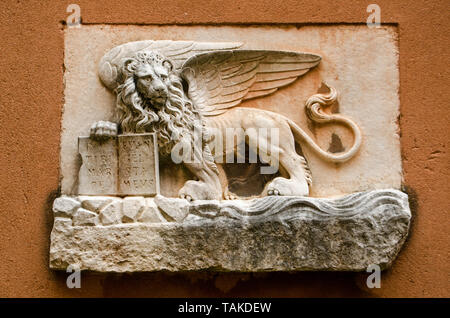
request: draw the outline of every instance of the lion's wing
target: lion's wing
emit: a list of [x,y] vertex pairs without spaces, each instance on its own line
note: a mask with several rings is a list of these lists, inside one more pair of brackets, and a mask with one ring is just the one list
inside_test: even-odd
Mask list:
[[196,55],[187,60],[182,68],[182,76],[187,81],[189,86],[188,90],[189,96],[199,110],[206,116],[214,116],[225,112],[230,108],[238,105],[244,100],[263,96],[274,93],[278,88],[288,85],[317,65],[322,60],[320,56],[312,54],[277,51],[236,50],[210,52]]
[[138,52],[148,50],[153,50],[158,51],[173,62],[175,69],[180,69],[185,61],[194,55],[206,52],[234,49],[240,47],[243,43],[227,42],[205,42],[160,40],[161,41],[146,40],[144,41],[129,42],[115,47],[106,53],[102,58],[99,64],[99,77],[108,89],[114,90],[118,84],[118,69],[125,59]]

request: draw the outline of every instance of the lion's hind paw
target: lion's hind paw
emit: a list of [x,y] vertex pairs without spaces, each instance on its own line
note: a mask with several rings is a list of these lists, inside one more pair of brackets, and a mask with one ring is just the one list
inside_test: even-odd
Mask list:
[[272,196],[309,196],[309,189],[306,180],[287,179],[282,177],[277,177],[270,182],[267,186],[267,195]]

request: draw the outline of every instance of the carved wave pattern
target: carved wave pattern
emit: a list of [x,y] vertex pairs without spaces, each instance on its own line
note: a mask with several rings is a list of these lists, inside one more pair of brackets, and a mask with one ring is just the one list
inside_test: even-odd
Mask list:
[[284,220],[303,219],[311,219],[324,220],[333,218],[342,219],[349,219],[364,215],[381,213],[388,209],[391,211],[409,211],[408,195],[398,190],[388,189],[354,193],[339,198],[331,199],[304,197],[282,197],[270,196],[246,201],[242,200],[228,201],[195,201],[190,207],[190,214],[199,217],[213,219],[220,217],[224,217],[239,220],[276,218]]

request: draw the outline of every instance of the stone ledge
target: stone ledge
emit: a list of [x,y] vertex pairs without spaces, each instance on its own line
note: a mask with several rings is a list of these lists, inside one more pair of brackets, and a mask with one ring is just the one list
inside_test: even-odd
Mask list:
[[[383,269],[391,265],[407,236],[411,215],[406,194],[396,190],[378,190],[357,193],[334,199],[294,197],[267,197],[245,201],[197,201],[189,204],[186,200],[160,197],[152,198],[65,197],[55,204],[55,221],[51,236],[50,257],[50,267],[54,269],[64,269],[70,264],[77,265],[82,269],[102,272],[169,271],[182,271],[205,270],[251,272],[258,271],[291,271],[310,270],[363,271],[371,264],[379,264]],[[89,212],[88,206],[98,219],[93,220],[89,213],[88,222],[82,223],[73,220],[79,211]],[[105,207],[114,204],[115,208],[109,218],[101,216]],[[138,215],[151,209],[151,215],[140,220]],[[106,205],[97,204],[97,199]]]

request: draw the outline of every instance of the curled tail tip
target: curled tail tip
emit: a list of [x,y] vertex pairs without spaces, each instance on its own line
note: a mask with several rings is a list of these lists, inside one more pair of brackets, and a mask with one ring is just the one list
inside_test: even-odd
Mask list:
[[338,95],[337,90],[333,87],[325,82],[322,82],[322,85],[319,90],[320,90],[324,87],[328,89],[328,93],[319,93],[315,94],[308,98],[305,104],[305,110],[307,115],[310,119],[314,121],[321,122],[329,120],[332,116],[327,115],[322,112],[322,108],[324,108],[333,105],[337,101]]
[[322,86],[320,87],[328,90],[328,92],[327,93],[317,94],[322,96],[326,99],[328,99],[333,103],[337,100],[338,94],[337,90],[332,86],[327,83],[326,81],[322,81]]
[[359,127],[350,119],[339,115],[327,113],[322,110],[332,105],[337,101],[338,94],[336,89],[324,81],[323,81],[320,90],[328,88],[328,93],[318,93],[311,96],[306,102],[305,107],[305,111],[307,115],[313,122],[322,123],[336,121],[340,122],[348,127],[352,130],[355,140],[353,146],[345,153],[338,155],[336,155],[326,152],[318,147],[313,140],[308,137],[304,137],[311,146],[325,159],[332,162],[345,162],[354,156],[360,147],[361,141],[361,133]]
[[324,87],[330,90],[334,90],[334,88],[330,85],[329,85],[327,81],[322,81],[321,84],[321,88]]
[[324,93],[318,93],[311,96],[306,102],[306,106],[309,107],[316,103],[320,104],[322,106],[327,106],[331,105],[337,101],[338,95],[337,91],[333,86],[329,85],[325,82],[322,82],[322,84],[320,88],[319,87],[319,91],[323,89],[328,89],[328,92]]

